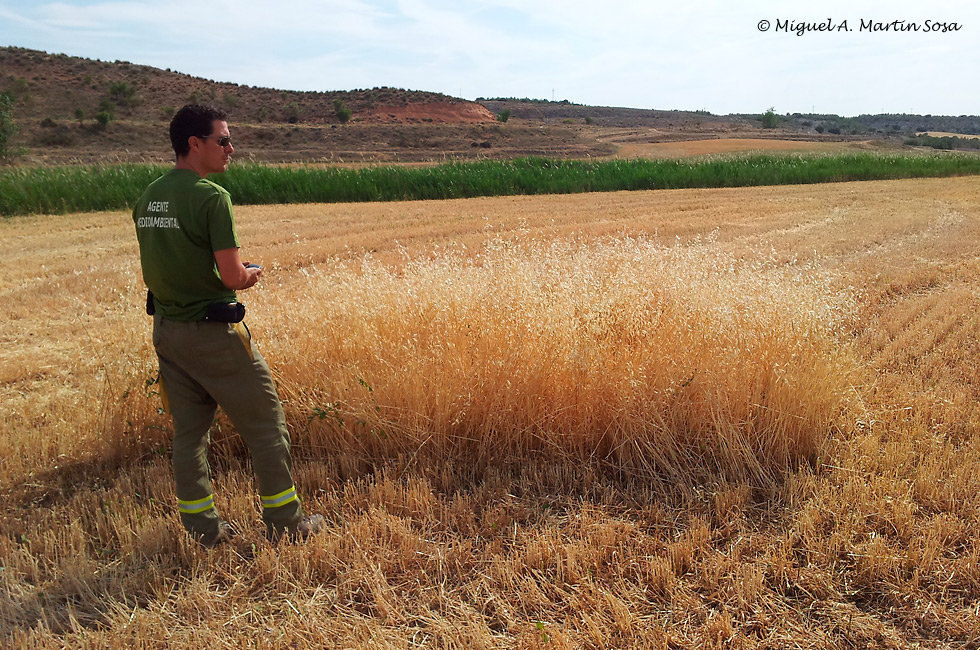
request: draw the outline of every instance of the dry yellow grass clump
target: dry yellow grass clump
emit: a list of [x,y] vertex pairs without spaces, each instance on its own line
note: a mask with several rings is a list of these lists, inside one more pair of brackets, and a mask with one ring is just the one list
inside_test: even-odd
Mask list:
[[296,476],[308,510],[325,514],[329,529],[306,544],[273,546],[264,539],[248,456],[223,415],[212,428],[216,502],[241,533],[232,545],[208,552],[189,541],[177,521],[169,457],[170,421],[161,415],[131,219],[122,212],[0,220],[0,646],[22,648],[413,648],[975,648],[980,642],[980,298],[980,209],[975,177],[789,187],[624,193],[389,204],[243,207],[236,209],[246,256],[266,268],[264,282],[244,294],[250,327],[279,381],[294,442]]
[[762,256],[740,261],[707,241],[669,247],[646,239],[616,238],[580,242],[494,238],[480,252],[448,251],[393,267],[367,259],[358,265],[308,269],[307,278],[276,297],[279,333],[290,345],[277,354],[284,395],[296,416],[312,414],[307,441],[328,456],[346,454],[373,462],[386,457],[455,460],[477,469],[515,459],[599,463],[627,475],[688,486],[725,479],[767,486],[803,460],[815,461],[852,378],[853,369],[833,335],[851,305],[846,295],[830,295],[826,274],[808,265],[784,266]]

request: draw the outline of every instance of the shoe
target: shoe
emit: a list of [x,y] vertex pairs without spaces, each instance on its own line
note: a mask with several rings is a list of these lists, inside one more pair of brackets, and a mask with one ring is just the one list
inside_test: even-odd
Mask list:
[[322,531],[326,526],[326,520],[321,514],[304,516],[296,525],[288,526],[284,529],[279,529],[272,527],[268,527],[268,538],[274,543],[285,537],[287,539],[291,541],[304,541],[313,535]]
[[220,520],[218,524],[218,528],[217,532],[211,535],[196,535],[195,538],[201,545],[207,548],[212,548],[229,542],[237,533],[228,521]]

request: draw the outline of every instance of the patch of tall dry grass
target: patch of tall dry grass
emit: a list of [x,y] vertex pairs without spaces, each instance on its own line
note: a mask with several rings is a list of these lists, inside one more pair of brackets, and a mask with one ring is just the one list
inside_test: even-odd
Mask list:
[[361,265],[312,268],[303,280],[262,307],[279,313],[277,337],[288,345],[276,346],[280,385],[294,421],[309,420],[303,442],[328,456],[343,454],[369,460],[422,457],[456,461],[477,468],[513,459],[582,462],[596,461],[621,473],[688,486],[723,479],[767,486],[803,461],[815,461],[850,386],[855,365],[835,339],[835,329],[853,305],[847,293],[830,293],[827,273],[811,265],[782,265],[764,256],[739,260],[706,241],[669,247],[643,238],[611,238],[587,242],[495,238],[477,255],[459,250],[409,260],[396,268],[366,259]]

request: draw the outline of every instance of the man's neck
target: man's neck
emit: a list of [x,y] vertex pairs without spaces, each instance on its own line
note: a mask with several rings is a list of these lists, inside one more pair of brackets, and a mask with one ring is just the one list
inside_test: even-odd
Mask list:
[[190,159],[190,157],[178,157],[173,169],[180,169],[193,171],[203,178],[206,178],[207,173],[203,173],[199,166],[194,164]]

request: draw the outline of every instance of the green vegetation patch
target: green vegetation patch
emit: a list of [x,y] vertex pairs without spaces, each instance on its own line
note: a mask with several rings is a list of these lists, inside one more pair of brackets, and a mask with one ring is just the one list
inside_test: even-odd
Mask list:
[[167,170],[169,166],[138,164],[111,165],[15,167],[0,168],[0,215],[7,216],[29,214],[50,214],[121,209],[133,206],[147,185]]
[[[836,155],[748,155],[682,160],[616,160],[594,161],[525,158],[507,161],[454,162],[430,167],[380,166],[357,169],[240,164],[210,178],[230,191],[237,204],[386,201],[465,198],[481,196],[527,195],[661,189],[732,187],[951,176],[980,174],[980,157],[968,155],[916,155],[859,153]],[[132,206],[148,183],[168,169],[167,165],[114,165],[14,168],[0,169],[0,216],[124,209]]]
[[906,139],[904,143],[909,146],[914,146],[929,147],[941,150],[976,150],[980,149],[980,138],[972,137],[946,136],[932,136],[925,134]]

